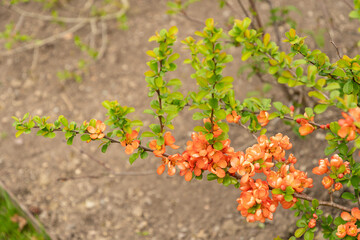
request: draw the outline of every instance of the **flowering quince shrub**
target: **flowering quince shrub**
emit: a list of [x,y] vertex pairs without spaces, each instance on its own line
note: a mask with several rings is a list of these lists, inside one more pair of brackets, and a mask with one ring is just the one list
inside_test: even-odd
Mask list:
[[[118,143],[123,146],[131,164],[138,158],[146,158],[150,154],[159,159],[158,174],[174,175],[178,172],[187,181],[205,178],[210,181],[214,180],[225,186],[233,185],[239,192],[237,211],[249,222],[272,220],[278,207],[293,210],[299,219],[296,223],[297,229],[291,239],[301,238],[314,239],[315,233],[321,230],[325,239],[360,239],[360,216],[359,203],[360,163],[353,158],[360,148],[360,109],[358,105],[358,94],[360,90],[360,57],[343,56],[337,62],[330,62],[327,55],[318,50],[311,50],[305,43],[305,37],[297,36],[295,30],[291,29],[286,34],[286,40],[291,46],[290,53],[282,52],[269,35],[249,28],[251,21],[248,17],[243,20],[235,20],[233,27],[228,33],[216,26],[213,19],[206,19],[204,30],[195,32],[197,39],[188,36],[182,42],[191,54],[191,58],[185,60],[184,64],[190,64],[195,71],[191,76],[198,85],[198,90],[185,95],[178,91],[182,83],[179,79],[166,79],[167,72],[176,71],[177,65],[173,62],[180,57],[172,48],[176,40],[177,28],[163,29],[148,40],[156,42],[157,47],[146,52],[150,56],[149,69],[145,74],[145,79],[148,85],[151,108],[144,111],[156,119],[157,124],[150,124],[147,129],[141,131],[142,121],[131,119],[128,115],[136,110],[131,107],[123,106],[116,101],[104,101],[103,105],[107,110],[107,117],[105,121],[92,119],[81,124],[70,122],[62,115],[54,122],[49,122],[47,117],[31,116],[27,114],[22,118],[14,117],[17,137],[36,129],[38,135],[50,138],[55,137],[56,132],[64,131],[67,144],[71,145],[75,137],[80,135],[82,140],[88,142],[99,142],[104,153],[110,145]],[[267,71],[281,84],[285,84],[290,87],[307,86],[309,96],[317,102],[314,107],[306,107],[304,112],[279,102],[272,102],[271,99],[250,97],[240,101],[235,96],[232,77],[223,75],[223,68],[234,59],[224,51],[224,41],[242,49],[242,60],[245,61],[254,56],[263,60]],[[313,168],[312,173],[324,176],[321,184],[308,177],[307,173],[298,169],[296,156],[288,151],[294,147],[289,138],[281,132],[271,136],[266,135],[268,122],[276,118],[292,122],[301,136],[308,135],[315,131],[325,131],[328,144],[324,152],[324,158],[319,160],[319,165]],[[172,121],[183,109],[194,110],[193,120],[201,120],[201,124],[196,126],[183,152],[172,154],[167,153],[168,148],[179,149],[172,132],[175,128]],[[236,149],[229,138],[229,124],[242,126],[248,129],[256,138],[257,143],[245,149]],[[329,122],[324,118],[322,124],[315,122],[315,113],[318,117],[331,106],[343,115],[337,121]],[[315,185],[319,186],[329,193],[329,199],[317,200],[304,192]],[[323,207],[330,207],[339,211],[334,216],[324,214]],[[341,191],[341,201],[333,198],[336,191]]]

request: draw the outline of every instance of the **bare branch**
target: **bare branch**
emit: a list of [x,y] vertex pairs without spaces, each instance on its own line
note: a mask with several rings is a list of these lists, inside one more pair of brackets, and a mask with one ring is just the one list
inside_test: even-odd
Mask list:
[[80,22],[71,28],[58,34],[52,36],[42,40],[36,40],[36,41],[32,43],[26,44],[22,46],[9,51],[7,51],[0,53],[0,56],[8,56],[24,51],[29,50],[43,46],[55,41],[64,36],[70,33],[76,32],[78,30],[85,26],[87,22]]
[[44,21],[54,21],[54,20],[66,23],[81,23],[86,22],[86,23],[90,22],[94,20],[109,20],[114,19],[118,17],[121,17],[127,11],[129,7],[129,3],[128,0],[121,0],[122,2],[122,9],[116,12],[108,14],[104,16],[94,17],[80,17],[76,18],[60,17],[56,17],[38,14],[39,13],[28,12],[20,8],[15,5],[10,5],[9,8],[13,10],[19,14],[24,16],[27,17],[35,18]]
[[[277,41],[280,51],[282,51],[281,39],[279,29],[278,23],[275,17],[274,22],[274,24],[273,25],[275,33],[277,40]],[[270,8],[270,12],[273,8],[271,0],[266,0],[266,1],[268,4]]]

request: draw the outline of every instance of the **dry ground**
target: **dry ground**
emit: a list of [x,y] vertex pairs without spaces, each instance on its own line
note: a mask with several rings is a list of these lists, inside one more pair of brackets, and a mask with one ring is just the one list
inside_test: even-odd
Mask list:
[[[115,22],[109,22],[108,33],[108,44],[104,57],[91,66],[82,83],[71,81],[62,82],[57,79],[56,72],[74,64],[81,54],[71,41],[62,39],[40,49],[38,62],[35,70],[29,71],[33,58],[33,51],[26,51],[7,57],[0,57],[0,178],[26,206],[37,206],[43,210],[39,217],[49,232],[56,239],[222,239],[226,240],[271,239],[279,235],[285,238],[294,230],[295,219],[292,212],[280,209],[276,212],[274,220],[263,225],[247,223],[236,209],[239,191],[232,187],[226,188],[214,182],[199,181],[185,182],[181,176],[170,177],[155,175],[159,161],[153,157],[135,162],[131,168],[126,156],[120,146],[111,146],[106,154],[100,153],[96,143],[85,144],[76,139],[73,146],[67,146],[61,133],[53,140],[40,138],[34,133],[15,139],[11,116],[20,116],[26,113],[51,116],[54,120],[60,113],[77,122],[94,118],[105,120],[106,110],[100,105],[103,100],[117,100],[123,105],[136,107],[137,111],[133,116],[144,120],[146,124],[156,121],[141,113],[149,106],[150,100],[146,97],[147,90],[143,74],[147,69],[146,62],[149,58],[144,52],[156,46],[146,40],[156,31],[177,24],[180,40],[203,27],[180,16],[171,17],[165,14],[166,0],[131,0],[128,15],[129,31],[118,30]],[[326,1],[333,20],[334,39],[344,53],[354,56],[359,49],[351,48],[358,38],[356,21],[349,23],[347,16],[350,10],[343,1]],[[297,20],[299,29],[316,31],[327,26],[322,1],[273,1],[275,6],[282,4],[294,4],[303,14],[292,13],[293,17]],[[303,170],[308,169],[323,155],[323,133],[318,133],[304,141],[289,133],[294,142],[294,151]],[[211,17],[223,25],[227,17],[234,13],[228,9],[219,10],[216,0],[203,0],[189,9],[189,15],[201,20]],[[241,63],[239,49],[230,48],[229,52],[236,59],[227,69],[227,74],[236,77],[236,92],[240,99],[244,98],[246,91],[262,88],[258,80],[247,81],[245,77],[235,75]],[[44,38],[65,28],[26,17],[21,30],[38,38]],[[194,125],[190,121],[192,113],[186,110],[175,122],[174,134],[179,145],[184,146]],[[65,177],[106,174],[107,170],[91,158],[104,162],[117,172],[138,173],[133,176],[107,177],[60,182],[58,178]],[[184,81],[183,93],[196,88],[194,81],[189,77],[193,70],[178,61],[177,77]],[[233,146],[241,147],[253,140],[244,129],[233,128],[232,135]],[[0,31],[10,21],[17,21],[19,15],[0,7]],[[276,88],[267,96],[277,100],[284,100],[284,95]],[[326,44],[324,50],[335,59],[336,55],[325,33]],[[263,2],[258,5],[264,19],[268,14],[268,6]],[[33,3],[20,5],[30,11],[42,11]],[[231,1],[239,19],[244,17],[235,0]],[[189,56],[179,42],[175,47],[183,57]],[[86,27],[76,33],[86,39],[90,30]],[[270,126],[288,131],[279,121]],[[282,33],[289,29],[286,25],[280,28]]]

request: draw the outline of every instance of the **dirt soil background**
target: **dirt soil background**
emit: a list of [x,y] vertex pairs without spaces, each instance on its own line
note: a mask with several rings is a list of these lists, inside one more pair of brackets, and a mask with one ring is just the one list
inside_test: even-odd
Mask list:
[[[158,239],[216,239],[231,240],[272,239],[279,236],[287,239],[295,229],[293,212],[283,210],[280,206],[273,219],[263,224],[247,223],[236,209],[239,190],[212,182],[194,180],[189,183],[179,176],[170,177],[155,174],[160,161],[154,157],[143,160],[139,159],[131,167],[121,146],[112,145],[106,154],[102,154],[95,143],[86,144],[77,139],[71,147],[67,146],[62,133],[58,133],[56,138],[51,140],[36,136],[36,132],[16,138],[11,116],[21,116],[25,113],[50,116],[53,121],[61,114],[79,123],[92,118],[104,120],[106,111],[100,103],[105,100],[116,100],[122,105],[135,107],[137,111],[131,116],[144,121],[145,126],[157,121],[142,113],[150,105],[143,73],[147,70],[148,57],[146,51],[157,46],[146,40],[157,31],[175,25],[179,28],[179,41],[204,27],[181,16],[170,16],[166,14],[166,0],[130,0],[130,7],[127,13],[129,30],[119,30],[116,21],[107,21],[107,47],[103,57],[90,67],[82,82],[78,83],[72,80],[60,81],[56,75],[57,71],[76,65],[77,60],[84,55],[74,45],[70,35],[40,48],[37,63],[34,67],[34,51],[30,50],[7,56],[2,56],[5,52],[1,38],[0,63],[0,180],[28,207],[37,207],[42,210],[39,218],[54,239]],[[358,50],[354,45],[359,38],[357,21],[349,21],[347,15],[351,10],[345,1],[330,0],[326,1],[292,1],[273,1],[274,8],[283,4],[296,6],[301,12],[290,14],[298,22],[298,34],[305,35],[310,30],[316,33],[328,27],[325,4],[329,11],[335,41],[342,53],[354,57]],[[324,133],[318,131],[302,141],[279,121],[271,121],[269,136],[279,131],[288,132],[294,144],[292,151],[297,158],[301,170],[308,170],[318,185],[320,178],[313,176],[310,169],[323,157]],[[227,30],[227,18],[232,15],[241,18],[245,17],[236,1],[229,1],[233,8],[218,9],[218,0],[203,0],[190,7],[188,15],[202,21],[211,17]],[[242,100],[248,91],[262,89],[262,84],[256,77],[248,81],[245,75],[237,75],[237,70],[242,63],[240,59],[240,49],[230,48],[228,53],[233,55],[235,60],[226,69],[226,74],[235,77],[236,95]],[[26,16],[19,31],[29,34],[37,39],[42,39],[70,28],[72,23],[63,27]],[[175,120],[175,136],[182,152],[195,124],[190,121],[193,112],[186,110]],[[193,71],[189,66],[185,66],[178,60],[178,70],[173,74],[183,81],[182,93],[196,89],[196,83],[189,77]],[[238,150],[255,142],[246,130],[233,127],[231,131],[232,145]],[[1,5],[0,10],[0,32],[11,21],[17,23],[20,15]],[[82,1],[69,1],[71,8],[58,8],[60,16],[77,16]],[[280,89],[276,87],[265,96],[290,104]],[[18,6],[27,11],[45,14],[39,4],[32,2]],[[325,52],[336,60],[336,53],[325,30]],[[269,6],[263,1],[257,5],[264,22],[269,17]],[[97,176],[103,174],[107,176],[96,179],[83,179],[60,182],[56,179],[66,177]],[[75,33],[85,40],[89,40],[90,27],[86,26]],[[178,40],[174,50],[181,53],[182,59],[190,56]],[[94,160],[103,162],[115,172],[124,174],[120,176],[109,176],[109,171]],[[324,199],[327,195],[313,189],[310,195]],[[284,24],[280,29],[282,35],[290,27]],[[309,36],[310,47],[316,48],[313,38]],[[99,47],[101,37],[99,33],[96,38]],[[266,30],[274,36],[272,26]],[[325,123],[329,120],[322,118],[319,123]],[[265,76],[269,81],[273,81],[270,76]],[[319,233],[315,239],[322,239]]]

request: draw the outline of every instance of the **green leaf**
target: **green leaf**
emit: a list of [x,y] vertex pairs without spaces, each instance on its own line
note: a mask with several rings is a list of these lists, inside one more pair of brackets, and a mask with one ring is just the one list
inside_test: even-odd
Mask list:
[[67,141],[67,145],[72,145],[74,137],[73,135],[72,137],[68,138]]
[[50,138],[50,139],[55,137],[56,136],[55,132],[49,132],[43,136],[49,138]]
[[305,227],[307,224],[305,220],[306,219],[299,219],[298,221],[297,219],[296,226],[300,228],[302,227]]
[[359,187],[360,181],[360,177],[358,176],[352,176],[351,181],[352,186],[356,189],[360,188]]
[[16,135],[16,138],[20,136],[21,134],[25,132],[25,128],[24,130],[20,130],[16,132],[15,137]]
[[147,132],[144,132],[140,135],[143,137],[154,137],[157,135],[152,132],[146,131]]
[[86,141],[91,140],[90,135],[86,134],[84,134],[81,136],[81,139],[82,141]]
[[307,231],[304,236],[304,240],[313,240],[314,238],[314,233],[310,231]]
[[350,80],[346,82],[343,87],[343,90],[345,94],[351,94],[353,91],[353,84],[352,80]]
[[142,151],[140,154],[141,159],[144,159],[148,157],[148,153],[146,151]]
[[170,86],[181,86],[182,84],[181,80],[177,79],[172,79],[168,81],[167,85]]
[[180,57],[179,53],[175,53],[169,57],[167,61],[169,63],[171,63]]
[[332,73],[332,75],[338,76],[344,78],[346,75],[344,71],[340,68],[336,68]]
[[231,182],[231,177],[227,175],[224,177],[223,184],[225,186],[229,186],[230,185],[232,181]]
[[308,117],[312,117],[314,114],[313,113],[313,109],[309,107],[307,107],[306,106],[305,111]]
[[139,153],[135,153],[133,154],[129,157],[129,161],[131,165],[132,165],[139,156]]
[[62,124],[64,127],[68,127],[68,121],[65,117],[61,115],[60,117],[59,115],[59,119]]
[[276,195],[283,194],[283,191],[281,189],[277,188],[276,189],[272,189],[272,194],[278,194]]
[[149,126],[151,130],[155,133],[160,133],[161,131],[161,126],[158,124],[150,124]]
[[215,116],[218,120],[222,120],[226,118],[226,114],[225,110],[221,109],[217,110],[214,112]]
[[194,119],[192,120],[201,120],[205,118],[206,118],[203,113],[200,112],[196,112],[194,113],[192,118]]
[[294,234],[296,238],[300,238],[306,231],[306,228],[298,228],[295,232]]
[[130,125],[133,126],[143,126],[143,122],[140,120],[134,120],[132,121],[131,121]]
[[163,86],[163,81],[162,77],[158,77],[156,78],[155,79],[155,85],[159,88]]
[[324,104],[319,104],[314,107],[314,111],[316,114],[320,114],[324,112],[328,107],[330,105]]
[[217,109],[218,107],[218,99],[214,98],[210,98],[212,99],[209,99],[209,105],[212,107],[210,108]]
[[207,131],[204,127],[200,126],[196,126],[196,128],[195,126],[193,130],[195,131],[193,132],[207,132]]
[[285,201],[290,202],[293,200],[293,195],[287,194],[285,194],[284,197]]
[[317,208],[319,205],[319,201],[317,199],[313,199],[312,202],[312,204],[313,208]]
[[214,143],[214,147],[216,150],[220,150],[219,151],[223,149],[223,144],[220,142],[216,142]]
[[218,125],[226,134],[229,130],[229,127],[227,123],[225,122],[219,122]]
[[110,144],[110,142],[109,142],[105,144],[104,144],[101,149],[102,152],[105,153],[106,153],[107,149]]
[[354,200],[355,198],[355,197],[352,193],[348,192],[344,192],[341,196],[343,199]]
[[273,106],[279,111],[281,111],[283,104],[280,102],[273,102]]

